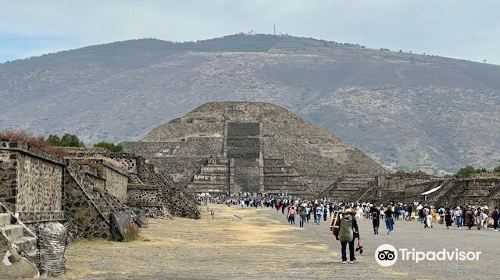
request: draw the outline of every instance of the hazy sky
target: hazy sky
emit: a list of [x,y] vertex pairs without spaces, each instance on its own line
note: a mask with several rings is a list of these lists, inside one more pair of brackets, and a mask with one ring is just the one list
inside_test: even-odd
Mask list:
[[479,61],[486,59],[490,63],[500,64],[500,0],[301,0],[186,0],[174,1],[80,0],[0,0],[0,62],[35,55],[94,44],[130,39],[152,37],[165,40],[180,41],[204,39],[253,30],[257,33],[272,33],[274,23],[278,32],[343,42],[357,43],[376,48],[380,47],[461,58]]

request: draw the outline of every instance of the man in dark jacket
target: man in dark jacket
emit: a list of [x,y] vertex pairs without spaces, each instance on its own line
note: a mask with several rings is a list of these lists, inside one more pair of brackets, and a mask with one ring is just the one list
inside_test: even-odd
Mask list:
[[494,230],[498,231],[500,230],[499,228],[500,212],[499,208],[497,207],[496,206],[492,213],[492,218],[494,222],[493,226],[494,228]]
[[375,235],[378,235],[378,231],[380,223],[380,210],[372,204],[370,207],[370,211],[369,211],[371,219],[372,219],[373,230]]

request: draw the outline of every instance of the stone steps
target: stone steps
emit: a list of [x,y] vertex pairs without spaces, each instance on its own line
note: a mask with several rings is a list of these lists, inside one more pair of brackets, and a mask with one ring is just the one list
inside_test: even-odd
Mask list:
[[8,225],[11,224],[12,217],[11,216],[9,213],[0,213],[0,226]]
[[37,238],[29,236],[23,236],[14,240],[14,243],[22,250],[26,252],[28,252],[38,249],[36,248],[37,242]]
[[0,227],[0,228],[11,240],[15,240],[23,236],[24,236],[24,228],[20,225],[12,224],[9,224],[5,225]]
[[8,210],[4,209],[4,206],[0,204],[0,239],[3,239],[9,243],[13,244],[19,248],[23,256],[25,256],[31,263],[37,264],[38,257],[37,252],[37,237],[17,219],[13,217],[12,213],[8,212]]

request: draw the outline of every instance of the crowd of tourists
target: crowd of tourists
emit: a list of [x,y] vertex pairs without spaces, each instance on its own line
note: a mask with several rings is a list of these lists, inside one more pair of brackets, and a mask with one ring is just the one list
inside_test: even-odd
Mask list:
[[[325,199],[308,200],[292,199],[285,197],[269,197],[259,198],[253,197],[233,198],[227,199],[220,197],[209,200],[212,202],[245,208],[254,207],[266,207],[284,215],[290,225],[295,226],[298,222],[298,227],[303,228],[308,224],[318,225],[328,222],[335,238],[340,241],[342,259],[342,263],[352,263],[356,260],[355,253],[362,254],[363,248],[359,232],[359,222],[362,217],[371,221],[373,234],[378,236],[381,223],[385,226],[386,234],[393,233],[396,221],[417,221],[422,223],[424,229],[432,229],[436,224],[443,224],[448,229],[455,227],[460,230],[464,228],[470,229],[475,228],[479,230],[491,227],[496,231],[500,231],[500,212],[497,206],[491,211],[486,207],[459,206],[451,207],[437,207],[416,201],[408,204],[392,202],[386,204],[333,202]],[[347,248],[349,248],[349,256],[347,256]]]

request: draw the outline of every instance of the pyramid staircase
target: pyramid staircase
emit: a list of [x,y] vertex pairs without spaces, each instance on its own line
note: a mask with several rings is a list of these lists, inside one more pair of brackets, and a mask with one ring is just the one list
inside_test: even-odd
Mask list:
[[358,199],[362,195],[366,195],[364,191],[370,192],[370,187],[375,185],[376,180],[374,176],[362,174],[347,174],[336,181],[324,192],[324,196],[328,197],[336,201],[352,201]]
[[269,157],[264,159],[264,188],[266,193],[271,194],[276,194],[287,193],[293,195],[312,195],[312,191],[295,169],[286,161],[284,157]]
[[25,225],[4,205],[0,202],[0,244],[8,245],[17,249],[23,257],[24,257],[33,264],[38,264],[37,236]]
[[109,226],[109,216],[110,214],[119,210],[122,208],[122,204],[112,195],[108,192],[104,190],[97,188],[90,177],[85,173],[79,172],[71,168],[67,168],[69,173],[95,209]]
[[229,159],[211,158],[202,166],[201,165],[199,172],[193,176],[193,178],[191,182],[187,184],[187,189],[191,192],[205,193],[216,194],[224,194],[230,191],[229,186],[230,182],[229,165]]

